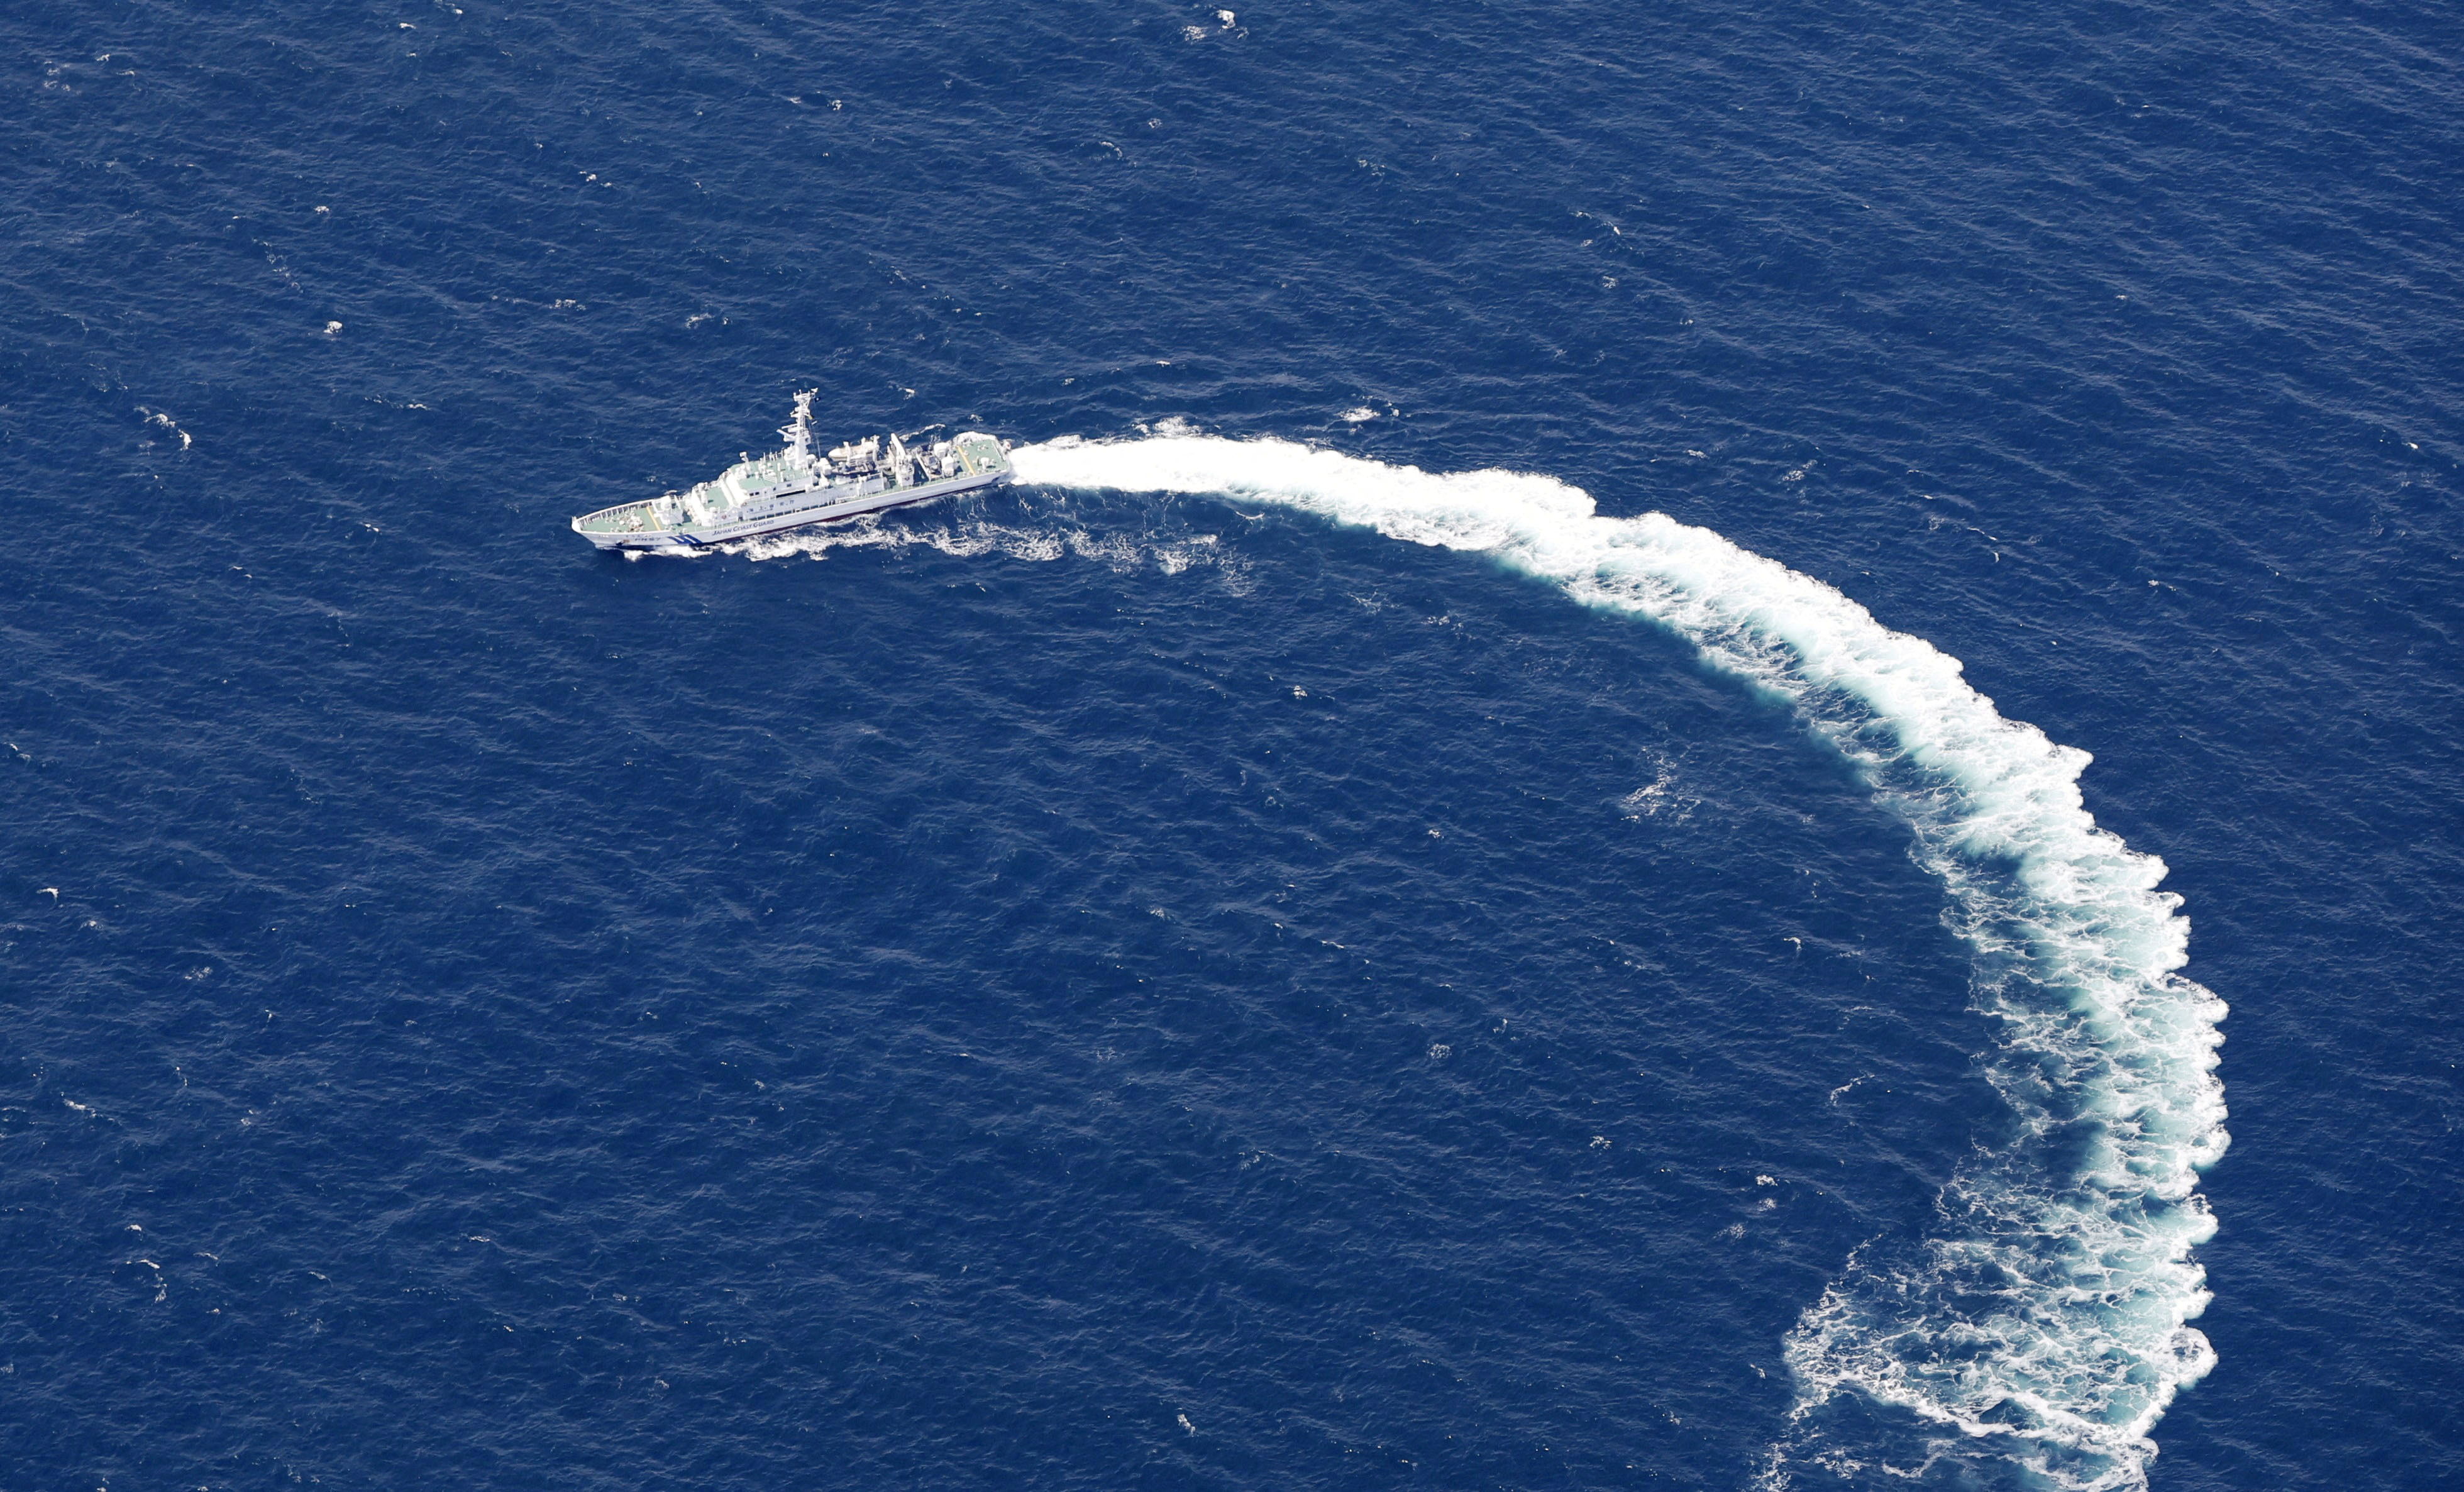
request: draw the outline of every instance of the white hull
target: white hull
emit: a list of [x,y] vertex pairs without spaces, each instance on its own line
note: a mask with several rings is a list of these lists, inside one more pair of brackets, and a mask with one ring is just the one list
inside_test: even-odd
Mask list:
[[605,533],[577,529],[600,550],[683,553],[852,517],[994,486],[1007,480],[1007,472],[966,475],[909,486],[878,489],[830,500],[807,509],[791,510],[739,522],[697,525],[669,531]]
[[814,450],[809,428],[810,392],[799,393],[786,447],[774,454],[745,459],[716,478],[655,499],[627,503],[574,517],[570,527],[599,549],[643,553],[687,553],[998,485],[1011,475],[1005,446],[994,436],[971,430],[913,450],[897,435],[843,445],[823,455]]

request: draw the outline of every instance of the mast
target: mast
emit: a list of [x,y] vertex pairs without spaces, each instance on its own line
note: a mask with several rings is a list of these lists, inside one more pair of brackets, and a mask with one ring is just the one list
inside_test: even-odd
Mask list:
[[809,464],[812,457],[810,410],[817,389],[796,392],[793,416],[789,425],[781,428],[780,432],[786,441],[785,453],[800,463]]

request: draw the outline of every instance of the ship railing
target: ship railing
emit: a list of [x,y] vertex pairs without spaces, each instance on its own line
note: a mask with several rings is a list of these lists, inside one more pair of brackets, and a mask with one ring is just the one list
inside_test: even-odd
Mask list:
[[657,516],[655,500],[647,500],[614,506],[574,518],[571,525],[578,533],[606,533],[652,531],[663,527]]

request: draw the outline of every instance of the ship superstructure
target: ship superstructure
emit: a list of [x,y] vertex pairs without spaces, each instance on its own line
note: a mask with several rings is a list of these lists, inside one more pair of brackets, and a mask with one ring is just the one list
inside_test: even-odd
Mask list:
[[907,441],[926,431],[870,437],[816,454],[811,433],[812,390],[797,393],[791,422],[781,430],[785,446],[772,454],[746,457],[717,477],[680,493],[599,510],[571,519],[571,528],[601,549],[682,552],[857,516],[999,484],[1011,476],[1006,446],[994,436],[973,430],[911,448]]

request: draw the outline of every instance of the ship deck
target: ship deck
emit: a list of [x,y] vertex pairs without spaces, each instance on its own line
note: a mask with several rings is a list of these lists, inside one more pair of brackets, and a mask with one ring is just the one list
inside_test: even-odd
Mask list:
[[869,478],[855,472],[841,473],[778,454],[747,460],[713,481],[698,484],[683,494],[616,505],[572,518],[571,529],[585,536],[670,536],[688,543],[711,542],[802,524],[825,510],[870,511],[951,491],[969,490],[1007,474],[1010,462],[998,438],[970,430],[956,436],[944,450],[952,459],[932,475],[919,459],[907,469],[886,469]]
[[658,518],[655,500],[646,500],[608,508],[575,518],[572,525],[578,533],[598,533],[664,532],[667,526]]

